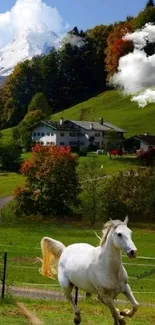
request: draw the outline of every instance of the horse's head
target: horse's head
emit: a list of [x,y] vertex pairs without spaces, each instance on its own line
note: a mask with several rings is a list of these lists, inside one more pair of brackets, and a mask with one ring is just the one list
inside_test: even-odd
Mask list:
[[111,220],[111,222],[113,225],[113,229],[112,233],[113,243],[116,248],[119,249],[123,250],[130,258],[135,258],[136,256],[137,249],[134,244],[131,237],[132,232],[127,226],[128,221],[128,217],[126,217],[124,221],[125,222],[120,222],[117,220]]

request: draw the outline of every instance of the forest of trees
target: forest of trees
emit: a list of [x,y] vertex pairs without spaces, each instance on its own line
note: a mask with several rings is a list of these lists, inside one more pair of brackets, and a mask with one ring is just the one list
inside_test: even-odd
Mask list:
[[[12,73],[0,88],[0,129],[17,125],[26,117],[25,123],[32,116],[34,122],[48,113],[49,117],[53,113],[67,108],[90,97],[107,89],[109,77],[117,70],[119,58],[133,50],[133,46],[132,42],[123,40],[122,37],[127,33],[143,27],[146,23],[150,22],[155,23],[155,8],[153,0],[148,0],[145,7],[136,17],[128,16],[125,21],[117,22],[112,25],[100,25],[86,31],[79,31],[76,26],[70,33],[81,38],[82,42],[82,46],[74,46],[69,43],[64,42],[58,51],[52,48],[48,55],[38,56],[17,65]],[[148,55],[154,53],[154,44],[146,46],[146,51]],[[38,107],[36,98],[41,96],[45,107]],[[42,108],[47,111],[42,112]]]

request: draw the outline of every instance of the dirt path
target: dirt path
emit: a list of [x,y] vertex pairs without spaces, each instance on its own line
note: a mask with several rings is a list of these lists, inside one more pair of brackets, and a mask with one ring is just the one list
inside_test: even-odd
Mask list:
[[[63,291],[49,290],[32,288],[20,288],[13,286],[8,286],[10,287],[6,291],[14,296],[19,297],[29,298],[31,299],[46,300],[65,301],[66,299],[64,296]],[[155,308],[155,304],[151,303],[149,303],[141,302],[140,305],[142,306],[146,306]],[[124,300],[119,300],[118,298],[117,303],[122,304],[129,304],[129,302]],[[83,295],[79,295],[78,298],[79,300],[84,299],[85,299],[86,295],[84,293]],[[94,295],[92,299],[94,299],[95,296]]]
[[9,197],[0,198],[0,214],[1,216],[1,211],[4,206],[13,199],[13,196],[7,196]]

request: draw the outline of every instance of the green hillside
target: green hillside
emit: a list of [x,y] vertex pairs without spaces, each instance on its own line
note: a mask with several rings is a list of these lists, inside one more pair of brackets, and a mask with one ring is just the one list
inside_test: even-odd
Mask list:
[[59,113],[53,115],[51,119],[56,120],[63,116],[65,119],[84,120],[89,120],[93,121],[98,120],[101,116],[107,121],[112,123],[128,131],[127,136],[132,135],[143,133],[147,130],[151,134],[155,134],[155,104],[150,104],[143,108],[139,108],[137,103],[131,102],[130,97],[124,96],[119,91],[115,90],[111,90],[100,94],[99,95],[79,104]]
[[[70,108],[60,112],[52,115],[52,120],[59,120],[63,115],[64,119],[85,120],[97,121],[101,116],[107,121],[112,123],[124,129],[128,132],[127,136],[144,133],[146,130],[151,134],[155,134],[155,104],[150,104],[143,108],[139,108],[137,103],[131,102],[130,97],[124,96],[123,97],[122,93],[116,90],[112,90],[101,93],[97,96]],[[4,137],[2,141],[7,141],[12,135],[12,128],[1,131]]]
[[0,131],[2,135],[2,137],[1,142],[5,143],[9,143],[7,142],[11,141],[12,137],[12,132],[13,128],[10,128]]

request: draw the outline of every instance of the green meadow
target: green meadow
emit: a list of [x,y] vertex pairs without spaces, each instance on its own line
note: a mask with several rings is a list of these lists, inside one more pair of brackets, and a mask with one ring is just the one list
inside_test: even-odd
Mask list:
[[[113,174],[123,170],[128,170],[133,167],[135,167],[138,165],[138,161],[137,161],[135,156],[114,157],[114,155],[110,160],[108,155],[98,155],[90,153],[87,157],[80,157],[79,160],[79,168],[81,167],[84,162],[89,162],[91,159],[93,157],[97,163],[97,168],[101,169],[101,165],[102,167],[103,175],[108,174]],[[15,188],[24,184],[24,177],[19,173],[1,172],[0,175],[0,197],[5,197],[13,194]],[[26,154],[22,154],[22,158],[25,159],[30,159],[31,157],[31,153],[24,153]]]
[[[42,277],[39,272],[40,263],[36,263],[36,257],[41,257],[40,242],[43,236],[49,236],[61,241],[66,245],[78,242],[86,242],[96,246],[98,245],[98,240],[93,232],[96,231],[101,236],[101,229],[86,228],[81,225],[53,224],[51,221],[38,223],[26,223],[19,226],[1,226],[0,231],[0,249],[1,253],[6,250],[8,253],[7,278],[7,286],[13,285],[17,287],[28,288],[35,288],[51,290],[60,290],[57,281]],[[155,273],[142,279],[138,279],[138,276],[155,268],[155,260],[138,259],[132,260],[123,255],[123,262],[129,276],[129,282],[134,293],[139,302],[142,303],[139,311],[135,317],[129,320],[129,324],[138,325],[153,325],[155,320],[154,311],[154,307],[142,305],[144,304],[153,304],[155,300]],[[28,308],[33,311],[43,320],[45,325],[52,324],[65,325],[72,324],[73,318],[73,313],[70,304],[66,302],[56,301],[25,301]],[[108,309],[92,298],[89,301],[80,301],[79,305],[82,312],[82,324],[113,324]],[[133,232],[133,239],[138,249],[138,256],[155,257],[154,253],[155,233],[153,226],[143,229],[133,227],[129,225]],[[0,324],[28,324],[27,320],[21,315],[16,306],[6,300],[6,303],[0,303]],[[118,301],[117,306],[123,308],[122,304]],[[124,301],[125,299],[122,294],[119,299]],[[130,305],[123,304],[125,308]],[[19,299],[23,301],[24,297]]]
[[65,110],[64,111],[62,107],[62,111],[51,116],[53,120],[59,120],[63,115],[64,119],[80,120],[93,121],[97,121],[101,117],[103,117],[105,121],[109,122],[122,128],[127,131],[127,136],[139,134],[143,134],[147,130],[151,134],[155,134],[155,128],[154,124],[155,114],[154,104],[148,104],[145,108],[140,108],[136,102],[132,102],[130,96],[124,96],[120,91],[116,90],[110,90],[102,93],[84,102],[78,104]]

